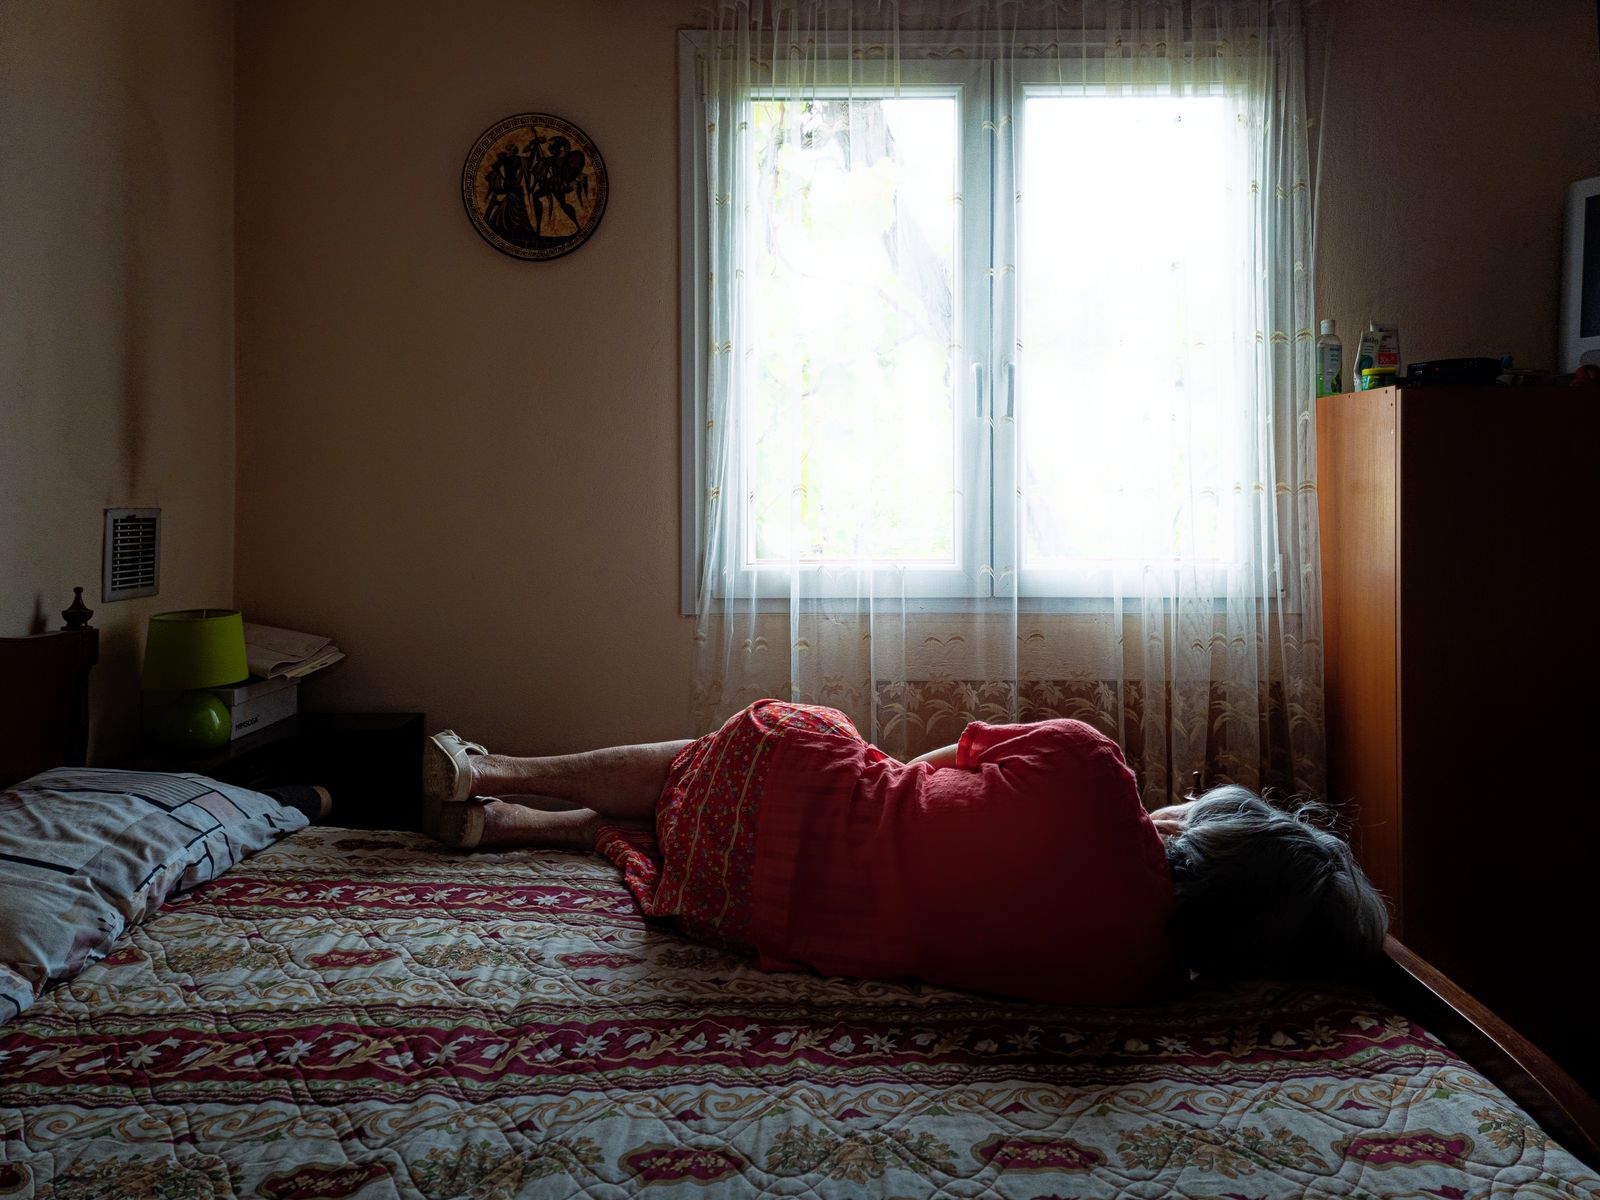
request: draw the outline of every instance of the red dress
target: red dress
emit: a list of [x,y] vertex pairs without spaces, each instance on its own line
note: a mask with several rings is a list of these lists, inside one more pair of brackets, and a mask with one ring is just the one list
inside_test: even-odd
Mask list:
[[601,849],[621,865],[646,915],[675,917],[693,935],[753,951],[767,970],[808,966],[824,973],[878,978],[912,976],[943,985],[1059,1003],[1116,1004],[1150,1000],[1172,985],[1177,975],[1165,931],[1174,901],[1164,850],[1116,744],[1081,721],[1059,720],[1007,727],[972,722],[961,736],[955,768],[903,764],[864,742],[841,713],[828,709],[765,700],[736,715],[719,731],[691,744],[675,761],[657,813],[658,847],[613,827],[602,834]]

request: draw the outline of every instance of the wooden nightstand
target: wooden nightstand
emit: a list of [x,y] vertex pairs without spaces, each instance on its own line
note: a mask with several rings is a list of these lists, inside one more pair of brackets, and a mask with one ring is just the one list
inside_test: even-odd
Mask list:
[[244,787],[261,788],[285,784],[312,784],[329,788],[335,803],[330,823],[358,828],[419,829],[424,715],[419,713],[302,713],[215,750],[188,755],[146,746],[136,760],[124,765],[136,769],[192,772]]

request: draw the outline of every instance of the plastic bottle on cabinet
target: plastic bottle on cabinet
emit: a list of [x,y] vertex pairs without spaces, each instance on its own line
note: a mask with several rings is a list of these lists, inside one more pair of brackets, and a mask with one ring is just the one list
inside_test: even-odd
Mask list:
[[1336,395],[1344,390],[1342,375],[1342,344],[1336,333],[1336,322],[1332,319],[1323,319],[1320,324],[1320,335],[1316,344],[1316,370],[1317,396]]

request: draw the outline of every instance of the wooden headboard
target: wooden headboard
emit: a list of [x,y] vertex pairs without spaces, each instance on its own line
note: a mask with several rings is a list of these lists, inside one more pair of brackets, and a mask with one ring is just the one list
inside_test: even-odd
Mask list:
[[88,676],[98,657],[98,630],[86,625],[88,610],[82,608],[80,598],[68,612],[68,620],[79,627],[27,637],[0,637],[0,787],[55,766],[84,764],[88,745]]

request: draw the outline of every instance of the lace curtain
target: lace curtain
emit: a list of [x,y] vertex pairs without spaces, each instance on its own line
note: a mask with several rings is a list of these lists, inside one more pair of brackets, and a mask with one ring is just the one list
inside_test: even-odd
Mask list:
[[752,699],[774,696],[842,708],[868,739],[902,758],[954,740],[968,721],[1086,720],[1120,741],[1149,806],[1169,802],[1193,777],[1321,793],[1323,734],[1313,396],[1312,205],[1301,14],[1290,0],[1133,0],[1093,4],[1029,0],[772,0],[712,5],[685,80],[694,115],[695,209],[698,457],[695,718],[707,729]]

